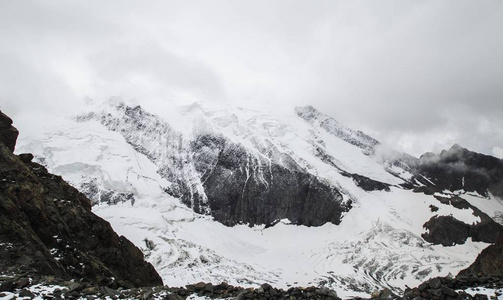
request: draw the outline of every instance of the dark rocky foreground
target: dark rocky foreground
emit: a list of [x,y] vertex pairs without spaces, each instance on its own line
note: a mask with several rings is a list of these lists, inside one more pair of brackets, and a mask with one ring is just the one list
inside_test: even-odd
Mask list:
[[503,236],[500,235],[495,244],[488,247],[481,252],[473,264],[466,269],[461,271],[456,278],[433,278],[412,289],[407,289],[403,295],[403,299],[413,299],[417,300],[426,299],[442,299],[446,300],[455,299],[489,299],[484,295],[480,294],[472,296],[464,292],[459,291],[471,288],[476,291],[485,288],[493,289],[497,290],[496,295],[500,300],[503,296]]
[[[439,277],[431,279],[412,289],[408,289],[405,291],[402,299],[412,299],[416,300],[429,299],[449,300],[462,299],[472,299],[476,300],[483,299],[490,299],[481,291],[485,288],[494,289],[495,293],[494,297],[502,297],[503,289],[503,277],[499,276],[485,276],[479,277],[471,276],[467,277],[461,276],[454,278],[447,278]],[[465,290],[472,289],[475,295],[468,294]]]
[[10,290],[27,284],[25,279],[14,284],[7,278],[13,278],[20,274],[24,274],[25,278],[38,278],[42,276],[52,276],[65,280],[83,280],[114,288],[162,285],[162,280],[150,263],[145,262],[142,252],[127,239],[115,233],[109,223],[92,213],[89,199],[58,176],[48,173],[44,167],[31,161],[33,155],[29,154],[13,155],[18,130],[11,126],[12,120],[0,111],[0,177],[0,275],[6,278],[2,284],[2,290]]
[[[203,297],[207,299],[235,299],[244,300],[248,299],[255,300],[270,299],[274,300],[287,299],[292,300],[315,299],[331,299],[336,300],[340,299],[335,291],[322,287],[292,287],[286,290],[275,288],[266,283],[256,288],[249,288],[237,287],[224,283],[216,285],[202,282],[181,287],[172,287],[164,286],[132,288],[128,289],[120,288],[116,289],[87,282],[63,281],[52,276],[48,276],[37,278],[19,276],[5,281],[0,285],[0,297],[6,297],[6,299],[131,299],[160,299],[175,300],[190,299],[196,296]],[[447,278],[439,277],[431,279],[412,289],[406,289],[403,295],[399,296],[386,289],[373,292],[369,299],[379,299],[446,300],[464,300],[501,299],[503,295],[503,277],[499,276],[466,277],[459,276],[455,278]],[[486,288],[491,290],[490,296],[483,292]],[[471,289],[471,293],[467,293],[467,289]]]
[[[180,300],[196,296],[214,299],[319,299],[335,300],[339,299],[335,291],[325,288],[309,287],[305,288],[293,287],[286,290],[274,288],[266,283],[257,288],[247,288],[237,287],[223,283],[216,285],[202,282],[182,287],[169,287],[165,286],[134,288],[130,289],[114,289],[104,286],[99,286],[88,283],[62,282],[45,277],[40,282],[34,281],[25,285],[16,284],[20,282],[24,283],[28,282],[28,278],[17,278],[14,284],[17,286],[13,293],[5,292],[0,292],[0,297],[9,295],[27,299],[32,299],[38,297],[45,299],[154,299]],[[46,288],[39,288],[39,283],[43,283]]]

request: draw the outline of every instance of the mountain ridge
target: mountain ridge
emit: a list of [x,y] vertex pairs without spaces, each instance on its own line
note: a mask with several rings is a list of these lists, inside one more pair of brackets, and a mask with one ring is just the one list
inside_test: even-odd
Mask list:
[[[126,236],[144,235],[157,246],[146,255],[170,285],[190,282],[196,278],[211,280],[217,278],[239,284],[238,280],[251,284],[262,278],[270,283],[285,286],[299,280],[306,285],[314,283],[342,290],[362,293],[385,287],[397,292],[433,276],[455,273],[469,265],[478,253],[494,237],[478,242],[469,229],[443,239],[436,231],[444,223],[433,221],[431,226],[422,227],[431,220],[443,220],[449,216],[467,228],[483,226],[483,219],[495,226],[481,231],[501,230],[492,220],[501,209],[498,198],[469,191],[446,189],[432,178],[424,177],[419,168],[419,159],[400,153],[383,150],[380,144],[362,141],[365,149],[343,139],[319,125],[329,117],[315,114],[321,120],[306,120],[295,111],[287,115],[275,116],[245,109],[208,111],[200,106],[168,120],[156,116],[137,106],[128,106],[119,102],[66,120],[64,134],[56,134],[50,130],[44,139],[24,142],[20,150],[46,154],[49,169],[62,170],[77,187],[92,179],[97,190],[134,195],[135,202],[125,196],[116,201],[109,201],[96,193],[93,209]],[[306,219],[295,219],[305,214],[301,203],[291,202],[295,209],[294,216],[289,215],[288,208],[279,200],[280,208],[265,208],[262,201],[247,202],[242,199],[261,199],[253,193],[267,193],[272,185],[297,195],[295,184],[286,177],[299,175],[305,178],[313,178],[336,191],[327,200],[335,199],[347,207],[327,223],[318,213],[334,216],[322,204],[309,208]],[[226,199],[225,193],[237,195],[230,203],[196,200],[203,192],[207,199]],[[172,122],[191,123],[186,132],[179,132]],[[155,221],[148,220],[137,214],[144,211]],[[140,247],[144,242],[137,237],[132,241]],[[82,165],[75,165],[77,156]],[[253,211],[260,204],[262,211]],[[331,121],[323,124],[338,124]]]

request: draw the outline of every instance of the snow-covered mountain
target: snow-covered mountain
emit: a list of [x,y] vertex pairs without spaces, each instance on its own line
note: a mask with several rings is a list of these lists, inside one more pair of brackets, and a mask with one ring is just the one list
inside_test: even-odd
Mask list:
[[[310,106],[297,108],[286,114],[261,112],[231,107],[208,109],[196,104],[163,114],[165,118],[115,99],[107,103],[90,105],[87,112],[51,120],[35,134],[19,138],[17,152],[30,152],[52,172],[61,175],[92,199],[94,212],[111,222],[115,230],[143,248],[167,285],[181,285],[198,281],[226,282],[242,285],[268,283],[279,286],[298,285],[326,285],[336,289],[340,295],[369,294],[373,289],[385,287],[398,291],[433,276],[454,274],[471,264],[479,252],[494,240],[501,227],[495,220],[501,221],[503,203],[500,198],[501,161],[466,153],[456,147],[438,156],[426,155],[420,159],[385,149],[378,141],[362,132],[348,128]],[[461,163],[466,167],[453,169]]]

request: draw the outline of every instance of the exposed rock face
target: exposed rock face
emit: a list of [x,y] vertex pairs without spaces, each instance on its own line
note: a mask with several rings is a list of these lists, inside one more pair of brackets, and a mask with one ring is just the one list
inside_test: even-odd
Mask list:
[[[230,285],[224,282],[215,285],[211,283],[200,282],[193,284],[189,284],[184,287],[170,287],[166,286],[146,287],[119,290],[101,286],[92,286],[80,285],[74,282],[42,282],[36,284],[48,286],[55,284],[63,289],[61,290],[56,289],[53,291],[40,291],[40,285],[37,289],[34,283],[28,284],[23,290],[19,290],[6,296],[7,299],[17,299],[26,297],[40,299],[157,299],[178,300],[199,298],[210,299],[308,299],[331,300],[340,300],[335,291],[325,287],[291,287],[286,290],[275,288],[266,283],[257,288],[246,288]],[[389,290],[379,293],[379,297],[371,299],[389,299],[388,296],[393,295]],[[2,295],[2,290],[0,285],[0,295]]]
[[336,136],[349,143],[362,149],[365,154],[369,155],[374,153],[375,147],[379,142],[370,136],[362,132],[344,126],[335,120],[321,113],[312,106],[307,106],[305,107],[297,107],[296,110],[298,116],[310,123],[317,122],[319,123],[321,127],[331,134]]
[[425,240],[434,244],[441,244],[444,246],[451,246],[457,244],[463,244],[466,240],[470,233],[470,225],[458,220],[451,216],[439,216],[435,217],[432,217],[429,221],[424,224],[424,227],[429,231],[421,235]]
[[354,183],[359,187],[366,191],[370,191],[381,190],[390,191],[390,185],[385,183],[374,180],[365,176],[353,173],[350,173],[339,168],[335,162],[333,162],[337,160],[335,158],[327,154],[321,147],[316,147],[316,156],[320,158],[324,163],[328,164],[337,169],[342,175],[353,179]]
[[12,125],[13,122],[12,119],[0,111],[0,139],[7,147],[7,148],[11,150],[11,152],[14,152],[16,141],[19,133],[18,130],[14,127]]
[[[503,226],[497,223],[487,215],[460,197],[447,198],[437,197],[438,200],[444,204],[449,204],[458,209],[468,209],[472,210],[474,215],[480,218],[480,222],[473,224],[467,224],[458,220],[451,216],[434,216],[422,226],[429,231],[421,236],[427,241],[436,244],[441,244],[444,246],[450,246],[458,244],[464,244],[469,236],[473,241],[477,241],[489,243],[494,243],[500,233],[503,233]],[[485,199],[481,199],[483,202]]]
[[437,189],[441,190],[445,189],[450,190],[462,190],[474,192],[487,196],[489,191],[496,196],[503,197],[503,161],[494,157],[485,155],[470,151],[457,145],[453,145],[448,151],[443,151],[438,155],[430,153],[421,156],[416,167],[419,173],[429,178],[435,185]]
[[357,174],[352,174],[346,173],[348,174],[342,174],[352,178],[356,185],[366,191],[372,191],[379,190],[390,191],[390,185],[382,182],[377,181],[361,175]]
[[[463,244],[469,236],[475,241],[494,243],[499,233],[503,231],[503,227],[488,216],[462,198],[462,192],[474,192],[487,197],[491,193],[499,198],[503,197],[503,161],[494,157],[473,152],[454,144],[449,150],[443,150],[440,154],[426,153],[417,160],[408,160],[408,164],[411,168],[411,172],[414,176],[412,182],[420,183],[420,187],[413,183],[409,188],[413,188],[415,192],[419,192],[431,195],[445,191],[460,191],[458,196],[450,198],[435,197],[444,204],[451,205],[459,209],[472,209],[475,215],[481,218],[481,222],[476,224],[466,224],[449,216],[434,216],[422,226],[429,231],[422,235],[424,239],[435,244],[441,244],[445,246],[457,244]],[[481,197],[480,202],[487,201]]]
[[[113,287],[152,286],[162,284],[162,280],[152,266],[144,261],[142,252],[123,236],[118,236],[107,222],[92,213],[90,201],[81,193],[66,183],[61,177],[48,173],[44,167],[31,161],[32,156],[23,154],[20,158],[12,153],[14,146],[11,139],[3,135],[0,144],[0,270],[13,273],[21,272],[45,275],[52,275],[66,280],[79,279]],[[13,132],[9,127],[10,119],[2,118],[1,127]]]
[[494,245],[489,246],[481,252],[475,261],[471,266],[466,269],[461,271],[458,276],[478,276],[481,274],[484,276],[498,276],[503,277],[503,234],[501,234]]
[[[440,277],[435,277],[424,282],[417,287],[413,288],[407,288],[402,298],[397,299],[413,299],[454,300],[458,299],[469,300],[488,299],[488,296],[479,288],[487,288],[495,291],[497,294],[491,297],[490,299],[494,299],[499,298],[501,290],[503,286],[503,278],[499,277],[484,276],[478,277],[473,277],[457,276],[456,278]],[[470,288],[475,288],[475,291],[481,291],[473,296],[465,291]]]
[[94,199],[95,203],[105,203],[111,205],[119,203],[129,202],[132,204],[134,204],[136,200],[133,193],[118,192],[118,191],[106,189],[99,189],[96,178],[92,178],[88,181],[84,182],[78,186],[78,189],[90,199]]
[[[250,155],[244,147],[219,137],[205,135],[199,137],[192,145],[194,152],[199,154],[203,151],[207,154],[205,160],[199,159],[195,168],[204,175],[202,179],[212,214],[216,219],[224,224],[231,225],[242,222],[271,225],[276,220],[287,218],[294,224],[301,224],[309,226],[320,226],[327,222],[339,224],[342,212],[349,210],[350,204],[342,204],[342,195],[334,188],[321,182],[314,176],[304,171],[298,166],[293,163],[288,168],[272,163],[268,166],[262,161]],[[266,168],[265,172],[259,171]]]

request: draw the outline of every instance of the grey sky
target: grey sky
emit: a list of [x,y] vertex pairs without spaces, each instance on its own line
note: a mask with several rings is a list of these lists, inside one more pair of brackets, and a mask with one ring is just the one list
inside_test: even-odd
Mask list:
[[392,147],[416,155],[449,147],[454,143],[488,154],[503,155],[503,1],[164,1],[0,1],[0,107],[12,116],[29,111],[42,113],[76,108],[86,96],[100,100],[113,96],[133,97],[141,104],[154,106],[160,103],[225,102],[246,106],[283,107],[310,104],[347,125],[366,132]]

